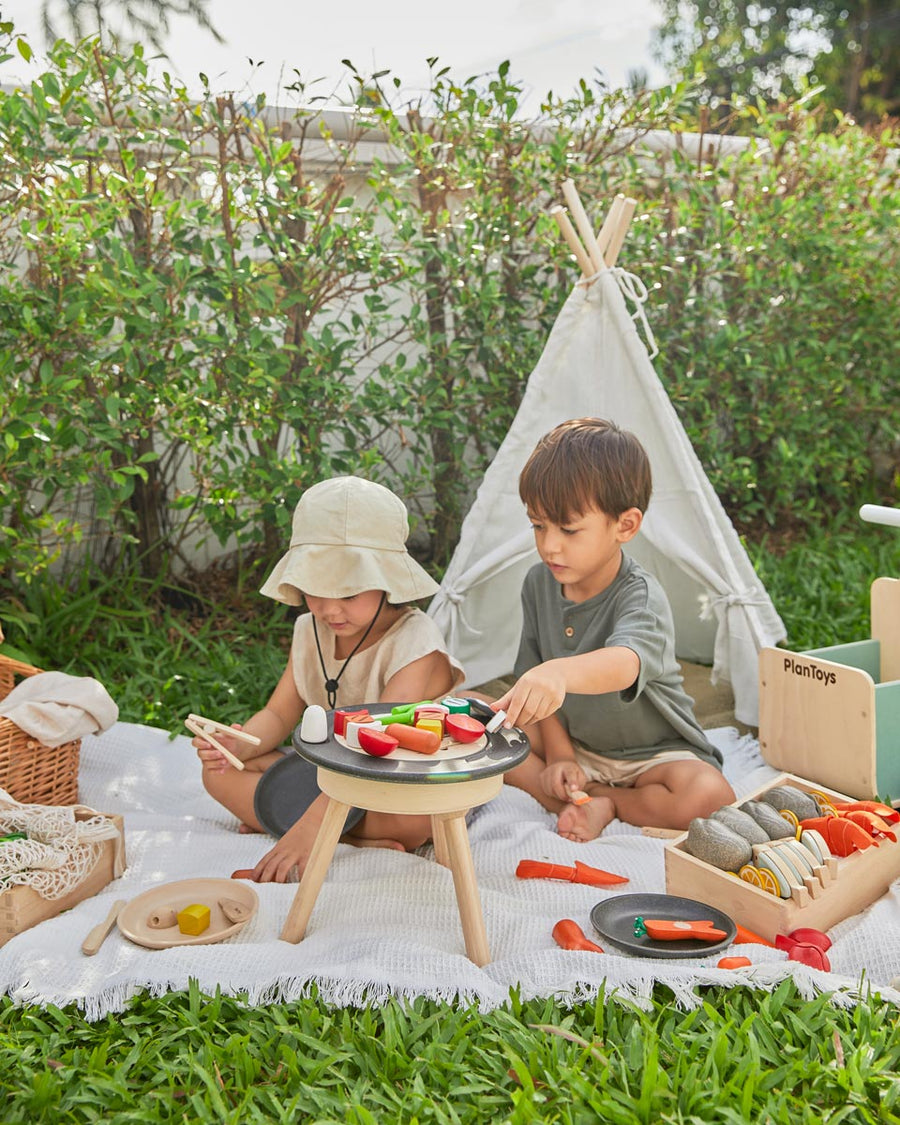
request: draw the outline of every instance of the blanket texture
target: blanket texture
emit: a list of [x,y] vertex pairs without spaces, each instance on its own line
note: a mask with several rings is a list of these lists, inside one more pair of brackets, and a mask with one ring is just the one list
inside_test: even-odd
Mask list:
[[[413,854],[339,846],[303,942],[293,946],[278,939],[297,886],[258,885],[259,911],[236,936],[215,944],[160,950],[143,949],[114,930],[95,957],[83,957],[79,944],[117,899],[130,899],[158,884],[199,876],[228,877],[234,869],[252,867],[271,842],[264,836],[238,834],[236,820],[203,792],[197,758],[188,738],[137,725],[117,723],[104,734],[83,739],[79,800],[97,810],[125,816],[127,870],[100,894],[10,940],[0,951],[0,989],[19,1003],[77,1005],[90,1020],[121,1009],[142,989],[156,995],[186,987],[193,978],[207,994],[219,989],[255,1004],[301,998],[314,986],[326,1002],[347,1007],[420,997],[474,1004],[484,1011],[506,1004],[513,988],[524,998],[553,996],[572,1004],[605,992],[649,1008],[654,983],[665,983],[682,1006],[698,1006],[701,985],[745,985],[769,990],[791,974],[804,995],[828,991],[836,1003],[850,1005],[873,989],[897,1003],[900,997],[888,984],[900,971],[900,888],[898,884],[863,913],[832,928],[831,974],[788,961],[785,953],[756,944],[730,947],[729,953],[750,957],[751,968],[717,970],[718,956],[660,961],[622,955],[562,951],[553,941],[550,930],[559,918],[573,918],[591,938],[590,909],[609,894],[665,891],[663,842],[615,820],[598,841],[579,846],[556,835],[555,819],[526,794],[509,787],[474,815],[469,832],[493,961],[479,969],[465,955],[450,872],[434,862],[432,848]],[[776,775],[761,761],[756,741],[728,727],[708,732],[725,756],[725,772],[740,798]],[[523,857],[570,865],[577,859],[630,878],[620,891],[559,882],[515,879],[516,864]]]

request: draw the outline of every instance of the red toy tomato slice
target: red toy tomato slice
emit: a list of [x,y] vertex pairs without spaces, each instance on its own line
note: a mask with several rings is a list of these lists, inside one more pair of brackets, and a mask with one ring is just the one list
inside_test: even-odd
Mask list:
[[383,757],[391,753],[399,744],[397,739],[378,729],[361,727],[358,732],[358,738],[361,749],[373,756]]
[[824,953],[831,947],[832,943],[827,934],[812,928],[798,928],[790,932],[788,937],[796,943],[814,945]]
[[811,944],[798,942],[788,951],[788,959],[802,963],[810,967],[830,972],[830,963],[825,953],[817,946]]
[[475,742],[484,735],[484,724],[469,715],[459,714],[449,714],[444,717],[444,727],[446,734],[456,742],[464,743]]

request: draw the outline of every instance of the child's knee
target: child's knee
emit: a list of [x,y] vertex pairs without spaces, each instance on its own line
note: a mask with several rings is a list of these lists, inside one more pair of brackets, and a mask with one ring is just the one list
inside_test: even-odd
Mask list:
[[691,791],[693,808],[692,816],[707,817],[723,806],[734,802],[736,798],[732,787],[720,772],[713,767],[710,767],[697,777]]

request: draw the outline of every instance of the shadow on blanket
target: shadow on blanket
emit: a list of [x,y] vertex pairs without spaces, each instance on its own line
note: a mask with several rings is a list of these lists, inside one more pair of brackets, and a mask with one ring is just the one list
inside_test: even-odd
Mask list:
[[[731,947],[754,962],[742,970],[717,970],[717,956],[670,961],[560,950],[551,939],[551,929],[560,918],[571,917],[590,935],[589,911],[599,899],[622,892],[566,883],[515,879],[516,863],[524,857],[571,865],[576,859],[629,877],[624,892],[664,892],[663,842],[615,820],[599,840],[580,846],[555,834],[555,819],[526,794],[509,787],[474,815],[470,835],[493,961],[480,969],[465,957],[450,872],[435,863],[429,847],[421,855],[339,846],[304,942],[293,946],[278,939],[296,889],[294,885],[259,885],[259,913],[237,936],[218,944],[162,950],[146,950],[114,932],[94,958],[82,957],[79,946],[90,928],[104,917],[115,899],[130,899],[154,885],[196,876],[228,876],[237,868],[252,867],[268,843],[263,837],[238,834],[236,821],[205,794],[189,738],[121,722],[102,735],[86,737],[82,746],[80,800],[98,810],[124,814],[128,866],[122,878],[69,912],[13,938],[0,951],[0,988],[20,1003],[77,1004],[90,1020],[121,1009],[142,989],[154,994],[186,988],[192,978],[208,993],[218,988],[257,1003],[300,998],[314,985],[326,1003],[361,1006],[393,997],[472,1001],[484,1011],[505,1004],[513,987],[523,998],[553,996],[573,1003],[605,991],[648,1007],[654,983],[665,983],[684,1007],[698,1005],[700,984],[745,985],[769,989],[791,974],[803,992],[830,991],[838,1003],[851,1004],[872,985],[899,1002],[887,983],[900,972],[900,903],[895,892],[887,894],[867,911],[832,928],[831,975],[786,960],[785,953],[758,945]],[[762,763],[753,737],[726,726],[710,733],[725,754],[726,774],[740,797],[776,775]]]

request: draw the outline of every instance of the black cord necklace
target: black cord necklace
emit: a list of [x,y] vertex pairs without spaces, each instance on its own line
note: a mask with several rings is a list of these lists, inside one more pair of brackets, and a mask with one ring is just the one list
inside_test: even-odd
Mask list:
[[319,640],[315,616],[313,614],[313,626],[315,642],[322,673],[325,677],[325,688],[330,709],[335,709],[339,682],[350,660],[367,638],[380,614],[386,600],[386,592],[382,592],[378,608],[374,616],[362,636],[344,662],[335,678],[328,678],[327,672]]

